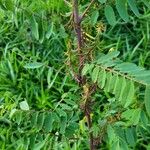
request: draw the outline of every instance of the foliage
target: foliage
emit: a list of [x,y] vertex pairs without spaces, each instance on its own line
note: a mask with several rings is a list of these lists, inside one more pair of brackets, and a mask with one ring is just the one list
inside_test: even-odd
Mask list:
[[[99,149],[149,149],[150,131],[150,75],[149,66],[150,55],[149,51],[150,45],[149,31],[150,23],[149,11],[150,5],[149,1],[145,0],[136,1],[132,0],[95,0],[95,2],[85,15],[82,21],[82,27],[84,39],[84,46],[82,49],[85,60],[82,70],[82,76],[86,81],[85,85],[80,85],[73,79],[78,72],[77,38],[75,37],[74,28],[72,17],[72,2],[60,0],[38,0],[34,1],[28,0],[0,0],[0,86],[0,149],[5,150],[10,150],[14,149],[21,150],[34,149],[32,150],[49,149],[71,149],[76,150],[89,149],[89,133],[92,133],[95,145]],[[91,100],[90,105],[90,117],[92,120],[92,125],[89,130],[88,121],[84,112],[86,101],[90,97]],[[79,0],[79,7],[80,15],[90,5],[90,1],[83,0]],[[92,87],[95,91],[89,96]]]

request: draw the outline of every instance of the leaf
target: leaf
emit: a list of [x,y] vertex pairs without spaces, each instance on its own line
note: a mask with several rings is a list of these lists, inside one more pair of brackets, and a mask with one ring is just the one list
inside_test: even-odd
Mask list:
[[93,12],[91,18],[91,22],[93,26],[95,25],[99,16],[99,12],[97,10]]
[[16,81],[16,78],[13,67],[9,60],[8,61],[8,65],[10,73],[13,83],[17,82]]
[[115,140],[112,144],[111,150],[122,150],[122,148],[120,146],[119,139]]
[[130,124],[133,125],[137,125],[139,123],[141,114],[141,108],[137,108],[139,109],[135,109],[132,115],[132,117],[130,121]]
[[131,9],[136,16],[139,17],[140,15],[139,11],[136,5],[136,1],[134,0],[128,0],[128,3]]
[[121,114],[121,118],[125,119],[126,120],[130,120],[130,118],[131,118],[133,113],[134,113],[135,110],[133,109],[128,109]]
[[63,111],[64,110],[72,111],[72,107],[68,106],[70,105],[64,104],[60,104],[60,105]]
[[102,4],[106,3],[107,0],[97,0]]
[[56,110],[60,117],[65,116],[67,116],[66,111],[62,110],[64,109],[57,108]]
[[27,63],[24,67],[24,68],[29,69],[36,69],[41,67],[45,64],[38,62],[34,62],[32,63]]
[[38,131],[40,131],[43,127],[45,117],[45,113],[40,113],[38,116],[37,124],[36,128],[37,126]]
[[145,99],[144,97],[145,107],[148,115],[150,116],[150,85],[147,85],[145,91]]
[[119,14],[122,19],[126,22],[130,21],[129,20],[129,16],[127,10],[127,0],[116,0],[116,7]]
[[126,137],[127,141],[128,142],[130,146],[134,147],[136,143],[135,134],[134,128],[127,128],[125,132]]
[[85,64],[85,65],[82,70],[82,76],[86,75],[90,67],[90,64]]
[[149,8],[150,8],[150,2],[147,0],[142,0],[142,1],[145,5],[146,6]]
[[36,133],[32,133],[30,136],[30,149],[33,149],[35,144],[36,138]]
[[109,125],[107,127],[107,132],[109,143],[112,144],[113,142],[114,141],[115,141],[117,137],[115,131],[112,127],[113,126]]
[[120,53],[119,51],[113,51],[111,52],[107,52],[109,53],[105,55],[100,57],[97,61],[97,64],[104,64],[108,62],[109,60],[113,60],[112,59],[117,57]]
[[113,92],[115,95],[116,99],[120,100],[119,99],[122,87],[122,77],[118,76],[116,79],[116,80]]
[[33,150],[41,150],[44,146],[47,140],[49,135],[47,135],[47,137],[43,140],[38,143],[35,144],[33,148]]
[[[79,124],[75,122],[71,122],[70,124],[69,122],[69,126],[68,124],[65,131],[65,134],[66,136],[71,138],[72,136],[75,132],[75,131],[79,129]],[[75,149],[74,148],[74,150],[75,150]]]
[[106,5],[105,10],[104,10],[106,18],[109,24],[113,26],[116,25],[116,19],[115,14],[113,9],[110,5]]
[[52,22],[50,26],[49,25],[48,30],[46,34],[46,38],[49,39],[53,33],[54,23]]
[[61,122],[60,131],[61,134],[64,134],[67,126],[67,116],[65,116],[61,118]]
[[110,89],[112,77],[112,73],[108,72],[110,73],[107,73],[107,77],[106,81],[105,90],[108,92],[110,92]]
[[97,81],[99,72],[99,67],[97,66],[93,69],[92,76],[92,81],[95,83]]
[[36,38],[34,39],[39,40],[39,35],[38,24],[35,19],[34,15],[33,14],[30,20],[31,25],[31,29],[32,35]]
[[43,43],[45,37],[44,24],[43,25],[44,20],[43,17],[39,23],[39,42],[42,43]]
[[104,88],[106,81],[106,76],[107,78],[106,74],[107,75],[105,70],[103,69],[99,72],[98,79],[98,86],[102,89]]
[[139,72],[140,73],[133,75],[136,77],[143,77],[143,78],[147,76],[150,76],[150,70],[143,70]]
[[51,66],[48,71],[47,78],[47,82],[49,86],[51,84],[51,80],[53,72],[53,68]]
[[46,132],[51,132],[52,131],[52,127],[54,120],[52,117],[52,113],[51,112],[47,114],[45,118],[44,125],[44,129],[45,127]]
[[14,109],[11,110],[9,117],[12,118],[13,116],[17,111],[18,110],[14,108]]
[[29,110],[29,106],[27,102],[28,101],[23,101],[19,103],[21,109],[24,110]]
[[129,89],[127,93],[126,92],[127,97],[126,98],[126,102],[124,107],[127,108],[131,103],[132,105],[132,103],[134,99],[135,91],[134,82],[132,81],[129,82],[129,87],[126,87]]
[[136,125],[139,123],[141,115],[141,111],[143,111],[139,108],[135,109],[129,109],[122,113],[121,117],[126,120],[128,121],[127,124],[127,126]]
[[115,83],[118,77],[115,73],[114,76],[113,74],[109,85],[109,92],[113,93],[113,88],[114,90]]
[[144,110],[142,110],[141,115],[140,122],[141,122],[143,127],[146,128],[147,128],[147,125],[149,121],[148,116]]
[[36,127],[39,113],[39,111],[35,111],[37,112],[32,113],[31,120],[31,125],[32,127]]
[[119,97],[119,101],[122,101],[124,92],[126,87],[126,81],[125,77],[121,77],[120,80],[121,87]]
[[138,65],[136,65],[132,63],[125,62],[121,63],[115,66],[114,68],[115,70],[119,70],[120,72],[127,73],[131,73],[137,71],[144,70],[142,68],[137,66]]
[[18,111],[15,116],[16,120],[16,122],[19,126],[20,125],[23,119],[23,112],[22,111]]

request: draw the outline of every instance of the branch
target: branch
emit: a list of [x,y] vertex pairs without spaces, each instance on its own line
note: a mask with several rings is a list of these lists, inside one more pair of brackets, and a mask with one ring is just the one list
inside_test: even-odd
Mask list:
[[80,21],[81,23],[83,19],[89,10],[91,6],[92,6],[95,1],[96,0],[92,0],[89,5],[83,13],[81,17],[80,16]]
[[83,83],[83,79],[81,75],[82,70],[84,61],[84,57],[82,52],[83,46],[83,41],[81,27],[79,12],[78,7],[78,0],[73,0],[73,10],[74,24],[74,28],[76,33],[77,39],[78,47],[77,51],[78,49],[78,54],[79,64],[78,77],[80,81],[80,85],[81,84]]

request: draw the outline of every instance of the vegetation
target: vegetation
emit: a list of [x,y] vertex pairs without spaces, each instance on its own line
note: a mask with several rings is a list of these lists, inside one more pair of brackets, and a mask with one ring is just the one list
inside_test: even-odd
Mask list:
[[100,149],[120,150],[141,149],[150,150],[150,63],[150,33],[149,29],[150,25],[150,2],[146,0],[71,0],[0,0],[0,150],[85,150],[89,149],[93,150]]

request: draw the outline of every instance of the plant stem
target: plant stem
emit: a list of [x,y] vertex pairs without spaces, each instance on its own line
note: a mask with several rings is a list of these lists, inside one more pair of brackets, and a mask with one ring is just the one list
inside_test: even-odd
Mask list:
[[94,144],[93,132],[91,131],[90,130],[92,126],[92,122],[90,114],[90,107],[89,109],[90,101],[88,100],[86,100],[85,109],[85,115],[87,119],[87,122],[89,130],[90,146],[90,150],[94,150],[95,149]]
[[[83,67],[85,58],[85,55],[83,53],[84,43],[81,30],[82,29],[81,24],[82,20],[92,4],[93,4],[94,0],[92,0],[90,4],[85,11],[82,16],[79,15],[78,2],[78,0],[73,0],[73,10],[74,24],[74,28],[76,33],[78,46],[77,53],[78,51],[78,62],[79,60],[78,74],[79,84],[82,88],[82,86],[87,83],[86,82],[82,76],[81,72],[82,72]],[[88,128],[89,130],[90,146],[90,150],[94,150],[95,149],[94,147],[94,143],[93,132],[90,131],[92,126],[92,120],[90,115],[91,110],[90,105],[91,101],[91,97],[90,97],[92,93],[89,89],[91,88],[89,87],[87,87],[88,91],[89,92],[85,92],[83,88],[83,94],[86,95],[85,101],[84,112],[87,119]]]
[[83,78],[81,76],[81,72],[83,67],[84,59],[82,52],[83,44],[82,34],[81,29],[81,25],[79,13],[78,6],[78,0],[73,0],[73,10],[74,22],[74,26],[77,37],[78,47],[78,52],[79,66],[78,75],[80,82],[80,84],[83,84]]

